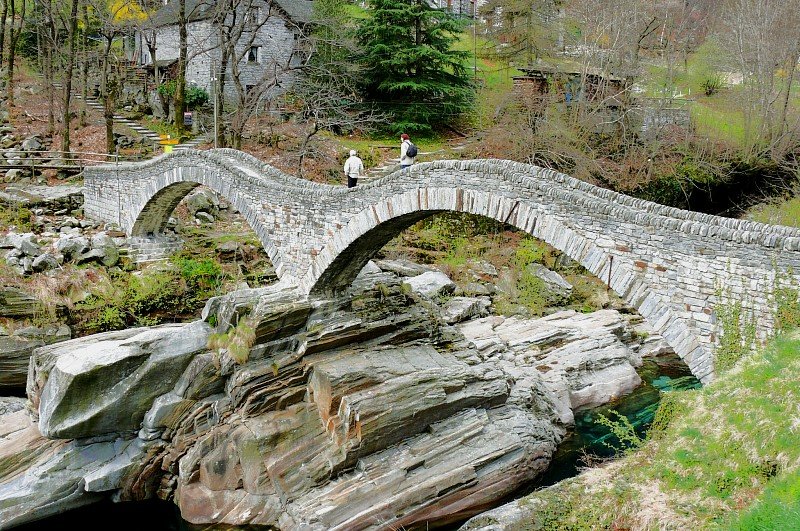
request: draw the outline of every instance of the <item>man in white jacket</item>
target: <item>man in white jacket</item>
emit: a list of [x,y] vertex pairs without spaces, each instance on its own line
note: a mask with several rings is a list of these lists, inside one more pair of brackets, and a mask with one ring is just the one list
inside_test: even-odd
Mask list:
[[414,162],[414,157],[409,157],[407,153],[410,143],[410,138],[408,134],[404,133],[400,136],[401,143],[400,150],[400,162],[401,168],[405,169],[410,167]]
[[357,156],[357,150],[350,150],[349,156],[344,165],[344,172],[347,177],[347,183],[348,189],[357,186],[357,180],[364,172],[363,160]]

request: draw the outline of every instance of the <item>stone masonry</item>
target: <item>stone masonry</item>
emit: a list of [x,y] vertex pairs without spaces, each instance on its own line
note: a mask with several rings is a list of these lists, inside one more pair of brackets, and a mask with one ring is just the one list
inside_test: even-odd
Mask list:
[[132,238],[158,240],[174,207],[196,186],[205,185],[228,199],[254,229],[283,281],[295,284],[305,293],[334,291],[347,286],[366,263],[385,243],[415,222],[441,211],[469,212],[504,222],[543,240],[580,263],[634,307],[662,335],[702,381],[709,381],[714,375],[713,352],[720,333],[715,310],[720,303],[741,302],[745,315],[753,319],[763,339],[774,327],[773,294],[776,284],[800,269],[800,230],[679,210],[605,190],[551,170],[505,160],[438,161],[417,164],[405,173],[401,171],[353,189],[310,182],[287,175],[235,149],[169,153],[147,162],[86,168],[85,173],[85,215],[120,225]]

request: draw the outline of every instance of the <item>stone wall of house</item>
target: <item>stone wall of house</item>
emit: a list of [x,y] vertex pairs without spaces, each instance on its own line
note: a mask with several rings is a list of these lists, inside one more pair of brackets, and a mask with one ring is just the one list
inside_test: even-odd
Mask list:
[[[187,32],[189,49],[186,75],[187,83],[193,82],[198,86],[208,91],[211,87],[212,69],[212,62],[216,57],[218,61],[217,37],[210,21],[198,21],[190,24]],[[157,45],[156,60],[160,61],[179,58],[180,49],[179,26],[167,26],[159,29],[156,39]]]
[[[297,44],[298,29],[275,8],[269,9],[269,2],[260,2],[259,20],[255,28],[256,36],[245,30],[236,48],[236,55],[243,58],[239,65],[241,85],[246,89],[272,79],[275,71],[286,70],[286,66],[292,61]],[[218,36],[210,20],[191,22],[188,29],[189,55],[186,77],[188,83],[194,83],[211,94],[213,73],[220,68],[221,56],[218,46]],[[179,35],[177,25],[160,28],[157,37],[158,48],[156,54],[156,60],[176,59],[179,55]],[[231,70],[229,66],[225,90],[226,98],[236,97],[236,88],[231,77]],[[252,47],[258,47],[257,61],[249,61],[247,52]],[[284,85],[294,77],[284,74],[280,82]]]

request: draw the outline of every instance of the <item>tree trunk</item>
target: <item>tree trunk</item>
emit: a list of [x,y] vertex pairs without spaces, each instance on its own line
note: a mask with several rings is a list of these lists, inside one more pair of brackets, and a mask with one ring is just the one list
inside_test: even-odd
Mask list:
[[11,3],[10,7],[11,9],[10,15],[11,21],[11,26],[9,30],[9,41],[7,59],[7,80],[6,85],[7,99],[7,103],[10,107],[14,105],[14,84],[13,79],[16,50],[16,45],[24,23],[25,11],[25,2],[23,1],[19,28],[15,30],[16,16],[16,2],[13,0],[9,0]]
[[185,108],[185,95],[187,52],[187,41],[186,0],[179,0],[179,56],[174,105],[174,115],[175,125],[179,130],[183,130],[183,116]]
[[106,36],[106,41],[102,59],[102,71],[101,86],[104,109],[104,115],[106,130],[106,147],[107,153],[115,153],[115,143],[113,135],[113,129],[115,82],[110,79],[110,52],[113,41],[113,35]]
[[224,107],[224,95],[226,80],[226,73],[228,66],[228,57],[227,53],[223,52],[221,64],[215,92],[215,96],[217,108],[217,123],[216,127],[217,145],[220,147],[226,147],[226,143],[224,131],[224,127],[221,126],[221,114]]
[[55,111],[54,107],[55,103],[54,77],[53,58],[52,47],[48,45],[45,54],[44,76],[47,89],[48,103],[48,136],[52,138],[55,133]]
[[[86,104],[88,96],[88,77],[89,69],[88,64],[89,60],[88,53],[88,41],[86,31],[82,32],[81,47],[84,55],[83,59],[80,63],[81,67],[81,94],[82,98],[79,122],[80,127],[85,127],[87,122],[87,106]],[[82,15],[84,28],[88,27],[89,21],[87,4],[83,4],[82,9]]]
[[786,90],[784,95],[784,99],[781,114],[779,133],[781,139],[787,130],[787,117],[790,104],[790,95],[798,60],[798,47],[796,47],[789,55],[789,71],[787,77]]
[[6,27],[8,12],[8,4],[9,0],[2,0],[2,9],[0,12],[0,65],[2,64],[2,60],[5,49],[4,45],[6,38]]
[[74,69],[73,65],[77,27],[78,0],[72,0],[69,22],[69,29],[67,43],[68,45],[64,87],[64,97],[62,151],[66,153],[70,152],[70,136],[71,116],[70,109],[73,73]]

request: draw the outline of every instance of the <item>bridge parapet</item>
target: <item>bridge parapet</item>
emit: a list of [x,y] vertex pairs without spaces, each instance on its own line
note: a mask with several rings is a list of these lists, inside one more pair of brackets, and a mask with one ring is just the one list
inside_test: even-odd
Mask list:
[[441,161],[420,164],[352,189],[309,182],[281,172],[250,156],[234,150],[186,151],[142,163],[90,168],[85,171],[85,212],[90,216],[117,223],[129,234],[140,238],[160,233],[178,202],[195,186],[206,185],[228,199],[247,219],[264,246],[280,277],[308,293],[337,289],[348,285],[367,261],[390,239],[417,221],[440,211],[468,212],[505,222],[549,243],[583,265],[632,305],[663,335],[702,380],[713,375],[713,347],[719,336],[715,307],[725,300],[739,301],[764,335],[774,327],[771,294],[779,276],[800,270],[800,230],[679,210],[618,194],[556,172],[516,162],[499,160]]

